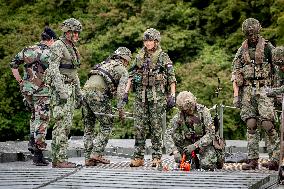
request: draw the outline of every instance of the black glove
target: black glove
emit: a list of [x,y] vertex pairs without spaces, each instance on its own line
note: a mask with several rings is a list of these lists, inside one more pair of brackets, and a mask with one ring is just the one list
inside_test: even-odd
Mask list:
[[241,108],[241,102],[239,96],[235,96],[233,102],[234,106],[237,108]]
[[194,144],[190,144],[192,145],[189,145],[183,149],[183,153],[187,154],[191,154],[193,150],[194,151],[196,148]]
[[123,125],[125,122],[125,113],[123,109],[124,108],[119,108],[118,111],[120,120]]
[[123,96],[122,101],[126,103],[128,103],[128,93],[125,93]]
[[178,152],[176,153],[174,153],[174,159],[176,163],[180,163],[182,158],[181,154]]
[[167,108],[171,109],[172,108],[174,107],[176,103],[175,100],[175,96],[174,95],[170,95],[167,100]]
[[80,96],[78,96],[76,100],[75,109],[79,109],[83,106],[81,105],[84,105],[84,98],[81,94]]

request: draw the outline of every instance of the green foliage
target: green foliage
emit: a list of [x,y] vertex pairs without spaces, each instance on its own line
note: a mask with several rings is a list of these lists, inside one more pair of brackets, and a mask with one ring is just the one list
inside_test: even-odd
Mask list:
[[[161,45],[174,62],[178,80],[177,91],[190,90],[197,96],[199,101],[210,107],[214,104],[221,103],[231,106],[232,96],[232,88],[230,80],[231,64],[234,54],[242,43],[244,37],[241,31],[241,25],[244,19],[251,17],[259,19],[263,27],[261,34],[275,45],[284,45],[284,0],[253,1],[231,0],[214,0],[210,1],[200,0],[185,1],[179,0],[165,0],[161,1],[155,0],[119,0],[115,1],[89,0],[0,0],[0,75],[0,140],[23,139],[28,133],[29,115],[25,110],[19,88],[10,71],[9,64],[14,55],[26,46],[37,42],[46,23],[60,35],[60,25],[62,21],[70,17],[75,17],[83,23],[83,31],[80,35],[81,39],[78,45],[82,60],[82,65],[79,71],[82,86],[85,82],[90,68],[105,59],[119,46],[125,46],[135,53],[142,47],[142,34],[146,28],[153,27],[159,30],[162,35]],[[245,133],[243,124],[239,118],[237,110],[225,110],[224,126],[225,135],[227,139],[244,138]],[[123,127],[116,119],[112,137],[119,138],[133,138],[133,121],[128,120]],[[75,113],[72,130],[72,134],[82,134],[83,128],[81,113],[78,109]],[[222,90],[218,99],[214,92],[218,84],[217,78],[220,78]],[[132,96],[130,98],[130,103],[127,107],[127,111],[131,111]]]

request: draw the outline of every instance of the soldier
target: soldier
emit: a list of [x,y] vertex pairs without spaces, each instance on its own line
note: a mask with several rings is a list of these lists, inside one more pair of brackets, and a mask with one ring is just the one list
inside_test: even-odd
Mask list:
[[[99,163],[109,164],[111,162],[102,156],[103,153],[109,139],[113,125],[113,117],[109,117],[104,115],[96,115],[96,113],[100,113],[111,114],[112,112],[111,105],[111,101],[114,96],[117,96],[118,102],[117,106],[119,111],[120,118],[123,119],[124,115],[123,110],[125,102],[123,102],[123,98],[128,80],[128,72],[126,68],[131,60],[131,52],[128,48],[124,47],[119,47],[108,59],[100,64],[94,66],[90,73],[90,76],[85,85],[83,89],[85,104],[83,107],[83,117],[85,128],[84,136],[85,154],[85,166],[93,166]],[[100,130],[95,139],[95,143],[93,143],[94,135],[94,131],[96,120],[97,118],[100,124]]]
[[68,138],[72,124],[73,114],[74,108],[79,106],[82,100],[82,96],[80,88],[80,83],[77,72],[77,69],[80,65],[80,56],[75,44],[79,39],[79,34],[82,30],[82,26],[80,22],[72,17],[63,22],[61,29],[64,35],[51,46],[51,55],[49,60],[50,64],[49,71],[49,75],[51,79],[51,99],[52,115],[55,121],[52,133],[52,168],[72,168],[77,167],[75,163],[68,162],[67,152]]
[[[270,88],[266,89],[267,93],[268,96],[277,97],[279,97],[276,99],[281,99],[280,95],[284,92],[284,56],[284,46],[278,46],[280,47],[276,47],[272,52],[272,58],[273,64],[279,67],[279,69],[277,75],[277,82],[276,87],[270,90]],[[280,100],[280,104],[282,103]],[[281,107],[280,105],[280,109],[281,111]]]
[[[162,115],[164,114],[166,106],[173,107],[175,104],[175,85],[176,81],[172,62],[167,54],[162,49],[160,45],[160,32],[155,29],[151,28],[144,32],[143,40],[144,46],[135,59],[131,68],[130,69],[130,77],[128,81],[128,86],[132,83],[135,89],[134,115],[135,119],[134,123],[135,127],[135,151],[130,164],[131,167],[138,167],[144,165],[144,156],[147,131],[151,133],[152,151],[153,149],[152,158],[152,166],[155,167],[161,165],[161,160],[162,152],[161,148],[162,144]],[[127,88],[125,96],[127,100],[128,88]],[[170,90],[170,94],[167,100],[167,94]]]
[[182,154],[186,154],[187,160],[191,161],[193,151],[199,153],[199,158],[200,168],[207,170],[209,169],[212,170],[216,168],[221,169],[223,165],[224,159],[224,152],[225,146],[223,142],[220,138],[216,133],[215,128],[209,111],[204,105],[198,104],[195,97],[191,92],[187,91],[183,91],[178,94],[176,101],[179,111],[173,118],[166,132],[166,146],[169,153],[174,156],[176,163],[180,163],[182,156]]
[[234,105],[241,108],[241,119],[246,122],[247,128],[248,152],[248,160],[246,164],[242,166],[242,170],[257,169],[258,167],[259,151],[259,131],[256,125],[260,125],[266,132],[269,138],[269,142],[273,153],[268,164],[268,168],[271,170],[278,170],[279,152],[279,142],[278,135],[275,129],[274,122],[274,115],[273,100],[266,95],[265,88],[273,85],[272,80],[273,82],[275,68],[272,64],[272,54],[271,52],[273,48],[272,44],[259,35],[261,27],[259,21],[253,18],[247,18],[242,25],[242,30],[246,37],[247,38],[239,49],[233,61],[233,68],[232,77],[234,93]]
[[[50,112],[49,105],[50,101],[49,92],[49,88],[45,81],[46,70],[49,66],[48,61],[50,48],[48,47],[53,44],[55,39],[57,39],[55,32],[48,27],[46,27],[41,35],[41,42],[34,45],[25,48],[20,52],[16,55],[10,64],[14,76],[18,82],[20,86],[21,92],[24,97],[24,101],[26,106],[30,109],[32,113],[30,121],[30,140],[28,145],[28,149],[34,154],[33,163],[38,166],[45,166],[50,163],[44,159],[42,151],[46,149],[46,144],[45,140],[47,131],[47,127],[49,122],[50,116]],[[21,64],[24,64],[24,75],[23,79],[22,79],[18,69]]]

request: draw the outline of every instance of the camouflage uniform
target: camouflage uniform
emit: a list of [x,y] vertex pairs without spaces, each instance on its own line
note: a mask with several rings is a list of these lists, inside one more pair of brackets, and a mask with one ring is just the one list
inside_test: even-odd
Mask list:
[[273,84],[275,69],[271,61],[271,52],[273,48],[272,44],[260,36],[259,35],[259,31],[261,27],[258,21],[252,18],[246,19],[243,24],[243,31],[248,38],[252,35],[257,35],[257,44],[250,43],[248,39],[244,41],[242,45],[239,49],[233,61],[233,67],[232,80],[235,82],[239,89],[239,98],[241,98],[241,119],[247,123],[248,156],[249,160],[254,160],[254,170],[257,166],[257,160],[259,157],[259,132],[256,125],[260,124],[264,128],[269,137],[269,144],[271,145],[269,148],[273,149],[273,155],[270,157],[272,161],[279,161],[279,142],[278,135],[274,127],[274,115],[273,100],[267,97],[265,90],[268,86],[272,86]]
[[21,86],[21,91],[24,97],[24,99],[27,103],[32,112],[30,123],[30,133],[35,137],[35,142],[40,149],[45,149],[46,145],[45,141],[46,131],[49,121],[50,114],[49,107],[49,101],[50,103],[49,95],[49,91],[48,87],[44,81],[45,71],[48,67],[49,50],[48,46],[42,43],[39,43],[35,45],[25,48],[17,54],[10,64],[11,68],[18,69],[20,65],[24,63],[24,73],[23,82]]
[[[224,148],[220,149],[216,149],[213,144],[216,137],[219,138],[215,131],[215,127],[212,120],[209,110],[204,106],[196,103],[196,99],[191,93],[187,91],[182,91],[177,97],[177,104],[180,110],[173,118],[171,122],[166,131],[166,146],[168,153],[173,154],[176,150],[179,154],[183,154],[186,147],[193,144],[196,148],[194,151],[199,153],[200,168],[205,169],[213,169],[222,167],[222,163],[224,159]],[[187,107],[187,104],[195,104],[193,111],[189,114],[185,112],[191,105]],[[188,160],[192,159],[191,158],[192,153],[185,152]]]
[[73,36],[75,32],[79,32],[82,30],[82,26],[80,22],[73,18],[71,18],[64,21],[61,28],[64,33],[65,34],[51,46],[51,55],[49,60],[50,64],[48,72],[50,77],[51,87],[51,101],[52,115],[55,121],[53,128],[52,135],[52,157],[53,167],[66,163],[63,167],[66,165],[73,167],[73,165],[67,163],[67,158],[68,137],[72,124],[74,107],[81,102],[82,97],[80,89],[80,83],[79,78],[77,73],[77,69],[80,65],[80,56],[78,51],[74,44],[74,42],[66,37],[66,32],[73,32],[72,35]]
[[[143,159],[145,151],[145,144],[147,133],[151,133],[152,151],[153,149],[152,158],[155,159],[160,160],[162,155],[162,124],[163,120],[162,115],[165,113],[167,93],[167,89],[171,84],[176,82],[173,66],[169,56],[162,49],[158,43],[154,52],[149,53],[144,46],[136,57],[130,70],[130,76],[132,79],[132,83],[135,89],[134,115],[135,119],[134,123],[135,129],[135,151],[132,159]],[[160,33],[156,30],[150,27],[144,34],[144,38],[151,38],[156,41],[160,42]]]
[[[97,115],[94,113],[99,113],[112,114],[111,101],[113,96],[117,96],[118,102],[117,108],[120,109],[124,108],[123,96],[125,92],[125,88],[128,80],[128,72],[124,63],[125,60],[128,63],[131,59],[131,51],[125,47],[119,47],[110,58],[100,64],[94,66],[90,73],[90,77],[85,84],[83,90],[85,102],[85,106],[83,108],[83,117],[85,128],[84,135],[85,155],[86,165],[94,165],[90,161],[100,162],[104,163],[108,163],[109,161],[101,157],[103,153],[109,139],[113,125],[113,117],[110,117],[102,115]],[[98,119],[100,126],[100,130],[95,139],[95,142],[93,142],[96,119]]]
[[281,108],[282,101],[281,100],[281,95],[284,91],[284,69],[280,69],[284,66],[284,46],[279,46],[281,47],[276,47],[272,52],[272,56],[273,64],[279,67],[279,69],[277,69],[276,80],[274,87],[272,90],[267,91],[268,94],[266,95],[271,96],[276,96],[276,105],[278,110],[281,110],[282,106]]
[[50,50],[49,46],[55,41],[53,39],[57,38],[55,33],[50,28],[46,27],[41,35],[42,41],[32,46],[27,47],[17,54],[14,58],[10,64],[14,76],[18,80],[19,75],[18,69],[21,64],[24,64],[24,74],[23,79],[20,83],[21,92],[24,97],[24,101],[26,106],[30,109],[32,113],[30,121],[30,139],[29,143],[28,148],[34,155],[33,162],[37,165],[46,165],[49,163],[43,159],[42,150],[46,150],[46,144],[45,140],[50,117],[50,112],[49,105],[50,101],[49,86],[45,83],[46,71],[49,65],[48,62]]

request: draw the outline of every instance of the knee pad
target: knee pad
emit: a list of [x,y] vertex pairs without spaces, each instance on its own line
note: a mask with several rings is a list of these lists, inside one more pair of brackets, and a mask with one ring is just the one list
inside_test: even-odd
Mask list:
[[269,135],[269,137],[272,132],[274,128],[274,124],[270,121],[262,121],[261,125],[268,135]]
[[255,118],[251,118],[247,120],[246,125],[247,123],[248,133],[251,134],[255,134],[256,132],[257,126],[257,122]]

